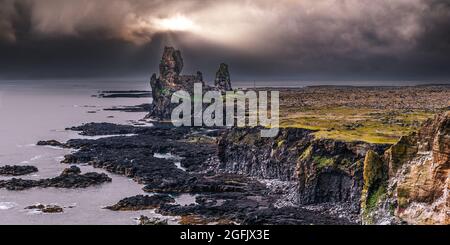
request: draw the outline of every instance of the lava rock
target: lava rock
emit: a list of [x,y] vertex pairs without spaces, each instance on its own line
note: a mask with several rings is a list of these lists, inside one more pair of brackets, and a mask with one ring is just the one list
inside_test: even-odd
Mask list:
[[112,206],[106,207],[106,209],[117,211],[134,211],[141,210],[154,209],[158,208],[162,204],[170,203],[174,203],[175,199],[168,195],[156,194],[157,195],[150,196],[146,195],[146,196],[142,195],[126,198],[120,201],[116,204]]
[[134,134],[141,133],[146,131],[146,127],[134,127],[130,125],[118,125],[110,123],[89,123],[81,126],[66,128],[66,130],[79,131],[80,135],[87,136],[94,136],[113,135],[117,135]]
[[0,167],[0,175],[7,176],[14,176],[27,175],[33,173],[38,172],[38,170],[36,167],[32,166],[15,166],[5,165],[7,166]]
[[30,180],[18,179],[14,178],[10,180],[0,180],[0,188],[4,188],[10,190],[19,191],[37,187],[43,188],[47,188],[51,187],[56,188],[86,188],[90,186],[102,184],[102,183],[111,182],[111,178],[109,178],[106,174],[102,173],[92,173],[80,174],[81,172],[79,168],[74,166],[64,170],[64,172],[59,176],[54,178],[48,179],[34,180]]
[[40,141],[36,144],[39,146],[48,146],[59,147],[63,148],[67,147],[66,145],[58,141],[54,140],[49,140],[47,141]]
[[131,112],[148,112],[151,108],[151,104],[140,104],[142,105],[131,106],[115,107],[103,109],[106,111],[114,111]]
[[64,211],[62,207],[55,205],[49,205],[37,204],[35,205],[29,206],[24,209],[30,209],[39,211],[43,213],[63,213]]

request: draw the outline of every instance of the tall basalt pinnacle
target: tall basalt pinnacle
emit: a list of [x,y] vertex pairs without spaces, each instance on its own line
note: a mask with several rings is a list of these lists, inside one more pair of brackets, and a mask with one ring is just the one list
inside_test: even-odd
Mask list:
[[179,76],[182,71],[184,65],[180,50],[176,50],[172,47],[165,47],[164,51],[160,65],[160,73],[162,78],[163,78],[169,75],[174,75]]
[[219,69],[216,74],[215,85],[218,90],[223,91],[230,91],[232,90],[230,74],[229,72],[228,65],[223,63],[221,63]]

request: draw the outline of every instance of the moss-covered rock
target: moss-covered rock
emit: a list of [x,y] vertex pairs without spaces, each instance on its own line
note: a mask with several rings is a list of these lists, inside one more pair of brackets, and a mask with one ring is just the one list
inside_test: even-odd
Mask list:
[[386,181],[387,177],[385,164],[382,159],[378,154],[371,150],[369,150],[366,155],[364,163],[364,168],[363,177],[364,183],[362,192],[361,197],[361,203],[362,219],[363,223],[369,224],[373,223],[372,217],[372,213],[378,203],[382,198],[386,192]]
[[333,158],[322,156],[314,156],[313,159],[317,166],[317,167],[319,170],[324,168],[333,166],[335,164],[335,160]]

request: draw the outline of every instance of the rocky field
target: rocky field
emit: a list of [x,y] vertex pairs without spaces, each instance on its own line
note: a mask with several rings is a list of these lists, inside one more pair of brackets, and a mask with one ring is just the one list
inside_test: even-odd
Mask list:
[[328,138],[348,141],[361,140],[371,143],[386,143],[393,144],[402,136],[418,130],[422,123],[436,114],[450,109],[450,85],[430,85],[428,86],[398,87],[345,87],[323,86],[294,89],[281,89],[281,99],[280,103],[281,127],[305,128],[319,131],[314,134],[320,138]]

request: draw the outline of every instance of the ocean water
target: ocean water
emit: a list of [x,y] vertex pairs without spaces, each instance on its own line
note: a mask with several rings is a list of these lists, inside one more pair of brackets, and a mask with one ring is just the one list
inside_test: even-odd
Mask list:
[[[47,140],[54,139],[64,142],[72,138],[83,138],[75,132],[65,130],[66,127],[75,126],[90,122],[105,122],[129,124],[131,120],[138,120],[144,117],[146,113],[132,113],[109,111],[102,110],[113,106],[130,106],[149,102],[149,98],[128,98],[104,99],[92,97],[100,90],[150,90],[146,83],[138,82],[88,82],[66,81],[13,81],[9,82],[1,81],[0,86],[0,166],[9,165],[32,165],[38,168],[39,172],[18,178],[31,179],[48,178],[58,176],[67,165],[59,163],[70,150],[34,145],[40,140]],[[126,212],[115,212],[103,209],[104,206],[113,205],[123,198],[145,193],[141,190],[142,186],[127,178],[107,173],[112,178],[112,182],[98,186],[82,189],[43,189],[37,188],[19,192],[0,189],[0,224],[104,224],[108,225],[117,224],[136,224],[134,219],[142,215],[155,216],[154,211]],[[38,203],[47,204],[55,204],[66,207],[64,213],[58,214],[45,214],[23,209],[27,207]],[[81,166],[82,172],[103,172],[103,170],[95,169],[89,166]],[[187,204],[192,202],[192,197],[187,196],[176,199],[181,203]],[[0,177],[0,179],[7,179],[11,177]],[[87,113],[93,111],[97,113]]]

